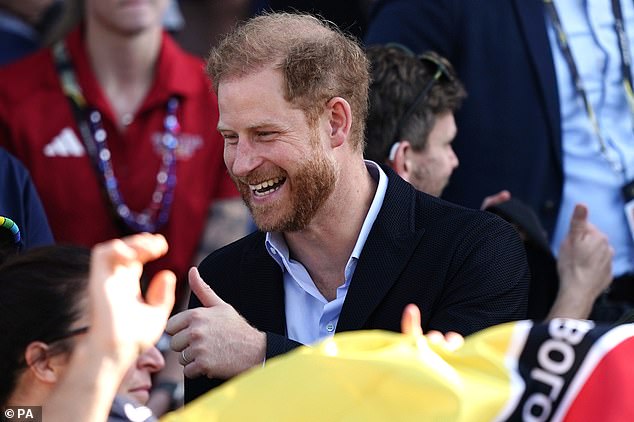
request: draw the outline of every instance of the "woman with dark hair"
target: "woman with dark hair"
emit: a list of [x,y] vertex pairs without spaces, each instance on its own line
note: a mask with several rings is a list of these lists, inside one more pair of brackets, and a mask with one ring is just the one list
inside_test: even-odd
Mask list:
[[0,268],[0,329],[5,337],[5,346],[0,349],[0,402],[4,404],[27,405],[25,401],[27,397],[33,400],[33,405],[39,405],[60,376],[73,347],[76,337],[88,329],[87,286],[90,258],[90,251],[79,247],[63,246],[51,246],[34,249],[23,254],[9,257]]
[[[144,403],[148,400],[152,374],[164,367],[163,357],[154,346],[135,345],[136,363],[131,366],[130,352],[123,353],[120,344],[122,313],[135,311],[134,306],[139,303],[141,312],[150,305],[139,295],[134,295],[143,263],[158,256],[151,249],[157,240],[146,234],[101,244],[102,257],[98,258],[87,249],[74,246],[50,246],[32,249],[21,254],[9,256],[0,266],[0,330],[4,337],[4,345],[0,350],[0,406],[39,406],[45,404],[69,373],[73,373],[70,381],[63,384],[65,389],[80,390],[78,381],[89,381],[94,384],[101,384],[104,377],[90,380],[90,368],[80,361],[88,348],[91,358],[96,357],[99,364],[112,362],[126,364],[122,371],[113,371],[119,364],[110,369],[118,379],[118,401],[125,403],[131,401]],[[137,343],[146,335],[131,330],[125,333],[128,347],[131,339]],[[73,411],[76,403],[62,402],[67,411]],[[125,300],[133,299],[127,309],[119,305]],[[102,400],[107,390],[94,391]],[[85,376],[76,368],[83,365],[86,370]],[[130,329],[141,325],[130,323]],[[132,278],[136,286],[129,283]],[[166,243],[160,235],[160,242]]]

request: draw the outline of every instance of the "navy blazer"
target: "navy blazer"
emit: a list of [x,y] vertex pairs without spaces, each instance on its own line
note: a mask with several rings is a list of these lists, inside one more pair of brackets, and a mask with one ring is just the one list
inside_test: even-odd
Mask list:
[[6,150],[0,147],[0,216],[10,218],[18,226],[21,236],[21,246],[24,250],[38,246],[54,244],[54,239],[48,223],[47,217],[39,196],[29,173],[25,166],[15,157]]
[[[416,190],[387,168],[389,180],[384,202],[363,248],[338,320],[336,332],[365,329],[379,329],[399,331],[402,312],[407,304],[416,303],[422,311],[423,330],[455,331],[465,335],[499,323],[525,318],[529,275],[524,248],[515,229],[503,220],[493,214],[460,207]],[[287,338],[282,270],[265,249],[265,233],[256,232],[209,255],[199,266],[201,276],[221,298],[230,304],[255,327],[267,333],[267,359],[300,345]],[[185,382],[186,400],[191,400],[220,382],[200,377]],[[192,294],[189,308],[201,307],[199,300]]]
[[559,103],[556,76],[547,34],[543,0],[380,0],[374,10],[365,40],[368,45],[389,42],[400,42],[418,53],[431,49],[450,59],[467,90],[468,97],[456,115],[458,134],[454,142],[454,148],[460,162],[443,197],[453,202],[472,207],[479,207],[484,197],[505,189],[532,207],[550,236],[554,228],[561,200],[563,181]]

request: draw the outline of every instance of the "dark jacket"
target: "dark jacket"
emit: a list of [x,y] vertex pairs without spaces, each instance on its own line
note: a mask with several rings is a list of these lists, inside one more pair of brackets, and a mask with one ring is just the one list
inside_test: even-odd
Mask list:
[[21,245],[24,250],[32,247],[48,245],[54,242],[47,218],[38,194],[28,171],[20,161],[4,149],[0,147],[0,216],[10,218],[18,226],[21,236]]
[[[523,246],[517,233],[511,226],[493,214],[460,207],[418,191],[387,168],[389,180],[383,204],[362,251],[340,314],[336,332],[365,329],[399,331],[402,312],[407,304],[414,303],[421,308],[423,330],[455,331],[465,335],[499,323],[526,318],[529,272]],[[300,345],[285,337],[286,327],[282,270],[265,249],[265,233],[256,232],[211,254],[198,266],[201,276],[221,298],[230,304],[255,327],[267,333],[267,359]],[[219,384],[217,380],[200,377],[185,382],[186,402]],[[192,294],[190,308],[201,307],[199,300]]]
[[454,66],[468,93],[468,97],[456,115],[458,134],[452,145],[461,161],[443,195],[445,199],[470,207],[479,207],[484,197],[505,189],[529,205],[537,214],[548,233],[552,234],[560,206],[563,184],[563,177],[558,89],[550,44],[547,37],[545,14],[542,0],[380,0],[374,10],[365,40],[367,45],[388,42],[398,42],[418,53],[431,49],[448,58]]

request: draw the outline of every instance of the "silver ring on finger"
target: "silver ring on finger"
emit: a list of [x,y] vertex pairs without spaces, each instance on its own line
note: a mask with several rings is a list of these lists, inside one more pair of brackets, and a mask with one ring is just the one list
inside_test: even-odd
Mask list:
[[184,365],[191,363],[191,360],[187,357],[185,353],[186,349],[183,349],[181,352],[181,359]]

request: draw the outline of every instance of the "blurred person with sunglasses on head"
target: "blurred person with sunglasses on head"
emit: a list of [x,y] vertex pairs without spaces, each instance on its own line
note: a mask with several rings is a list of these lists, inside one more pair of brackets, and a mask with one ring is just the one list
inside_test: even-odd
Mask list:
[[370,87],[370,107],[367,121],[365,157],[379,163],[386,163],[400,176],[419,190],[434,196],[441,195],[459,161],[452,148],[452,142],[457,132],[454,115],[466,95],[466,91],[456,76],[450,63],[431,51],[417,57],[403,46],[393,45],[369,47],[366,52],[371,63],[372,81]]
[[[367,47],[366,52],[371,63],[372,79],[370,87],[370,109],[367,123],[366,158],[389,165],[400,176],[419,190],[434,196],[441,195],[458,163],[451,144],[457,132],[454,114],[467,94],[448,60],[433,52],[425,52],[418,56],[403,45],[392,43]],[[556,317],[587,318],[595,300],[611,281],[611,259],[613,252],[605,235],[589,222],[587,207],[580,205],[571,219],[569,231],[557,261],[550,251],[545,233],[537,217],[527,205],[503,192],[485,198],[482,207],[509,221],[519,231],[525,246],[532,276],[528,305],[528,317],[537,320]]]

